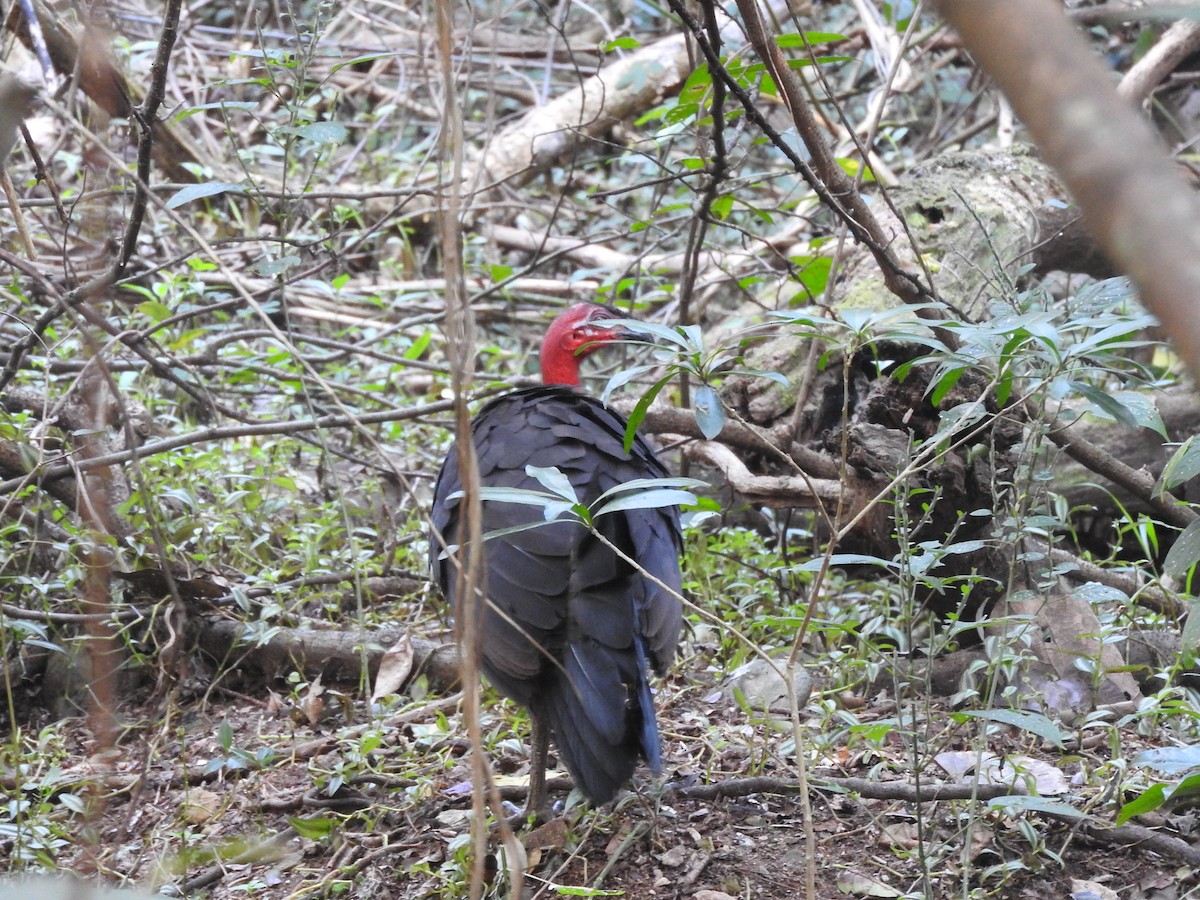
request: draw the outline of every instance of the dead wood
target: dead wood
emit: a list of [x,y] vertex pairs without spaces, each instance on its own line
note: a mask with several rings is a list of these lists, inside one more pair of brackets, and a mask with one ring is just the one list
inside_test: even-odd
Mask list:
[[673,35],[638,50],[606,66],[579,86],[530,111],[517,122],[497,135],[465,174],[465,183],[479,188],[498,181],[514,187],[527,182],[539,172],[569,157],[583,142],[597,140],[619,123],[650,108],[681,86],[691,70],[684,37]]
[[[364,674],[373,680],[385,650],[406,633],[400,629],[365,631],[320,630],[308,628],[273,628],[260,638],[261,630],[233,620],[209,616],[202,620],[197,631],[196,646],[223,669],[238,669],[269,680],[293,671],[300,672],[307,678],[320,677],[324,682],[361,683]],[[434,692],[449,692],[457,687],[459,673],[459,653],[456,644],[440,643],[414,637],[412,643],[414,654],[413,677],[425,676]]]
[[[898,686],[911,685],[922,691],[927,690],[935,696],[950,697],[969,686],[968,674],[974,668],[987,663],[987,654],[977,646],[944,654],[936,658],[909,659],[898,657],[894,659],[892,670],[882,673],[869,688],[870,692],[893,691]],[[1127,639],[1115,642],[1112,647],[1123,659],[1141,690],[1152,692],[1163,687],[1162,673],[1173,671],[1179,662],[1183,642],[1178,634],[1158,631],[1136,631]],[[1057,676],[1052,670],[1030,661],[1019,671],[1020,682],[1027,685],[1039,680],[1043,685],[1052,683]],[[1191,685],[1200,677],[1200,669],[1181,670],[1176,676],[1180,683]],[[1075,709],[1057,710],[1066,712],[1069,718],[1089,710],[1080,703]],[[997,690],[1003,688],[1007,683],[1001,675]]]

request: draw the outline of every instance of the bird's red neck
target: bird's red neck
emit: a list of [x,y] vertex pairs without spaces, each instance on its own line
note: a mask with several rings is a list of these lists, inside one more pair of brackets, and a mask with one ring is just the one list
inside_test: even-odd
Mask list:
[[580,364],[582,359],[606,343],[621,339],[626,331],[621,327],[605,327],[605,320],[613,318],[614,314],[596,304],[580,303],[570,307],[552,322],[543,339],[540,354],[542,379],[545,384],[578,387],[580,383]]
[[578,387],[580,383],[580,362],[583,355],[577,355],[557,342],[552,341],[554,334],[552,330],[547,332],[542,344],[540,359],[542,380],[544,384]]

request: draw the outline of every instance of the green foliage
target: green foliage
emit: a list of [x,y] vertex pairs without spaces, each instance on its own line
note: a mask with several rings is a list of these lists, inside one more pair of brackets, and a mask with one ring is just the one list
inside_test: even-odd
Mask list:
[[0,749],[0,767],[13,776],[15,789],[0,801],[0,843],[5,845],[9,861],[9,871],[55,871],[58,857],[72,845],[77,836],[77,824],[88,811],[79,789],[85,787],[64,773],[62,766],[69,762],[61,731],[48,727],[34,736],[15,728]]
[[1182,776],[1170,782],[1157,782],[1121,807],[1115,824],[1123,824],[1133,817],[1152,812],[1170,802],[1177,807],[1182,805],[1193,806],[1200,798],[1200,745],[1189,745],[1181,747],[1157,748],[1143,751],[1133,759],[1132,763],[1172,775]]
[[602,395],[606,402],[614,391],[651,372],[655,373],[656,379],[641,395],[629,417],[625,440],[626,450],[631,447],[638,428],[659,393],[673,380],[682,375],[700,382],[693,394],[692,410],[705,437],[713,440],[724,427],[726,415],[719,396],[714,387],[724,377],[735,374],[761,377],[787,384],[786,379],[777,373],[730,368],[741,359],[741,348],[706,348],[703,333],[699,326],[688,325],[675,328],[632,320],[616,320],[628,329],[659,341],[661,346],[655,345],[656,363],[629,367],[611,377]]

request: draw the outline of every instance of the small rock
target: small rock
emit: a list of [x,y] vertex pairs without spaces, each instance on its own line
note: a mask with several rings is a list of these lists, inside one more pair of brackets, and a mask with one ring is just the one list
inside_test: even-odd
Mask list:
[[686,860],[686,850],[681,844],[667,851],[658,857],[663,866],[670,868],[675,868],[681,866]]
[[[742,695],[746,704],[752,709],[785,707],[787,703],[786,683],[776,670],[783,668],[784,662],[777,661],[774,667],[765,659],[758,657],[738,668],[726,680],[723,686],[723,696],[733,703],[738,692]],[[812,691],[812,679],[804,668],[797,666],[793,673],[793,683],[799,708],[804,708]]]

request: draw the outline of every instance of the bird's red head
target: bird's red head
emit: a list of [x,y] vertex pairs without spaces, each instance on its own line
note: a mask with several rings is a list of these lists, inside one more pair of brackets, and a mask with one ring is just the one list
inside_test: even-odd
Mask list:
[[578,303],[568,308],[551,323],[542,342],[540,360],[543,383],[576,386],[580,384],[579,367],[582,359],[605,344],[622,339],[628,335],[627,329],[620,325],[610,326],[606,322],[618,318],[616,314],[601,306],[590,303]]

